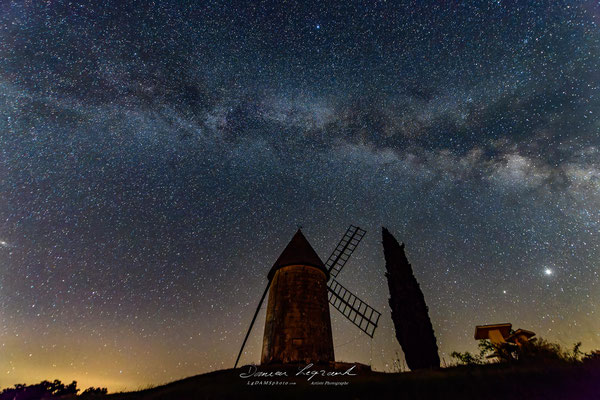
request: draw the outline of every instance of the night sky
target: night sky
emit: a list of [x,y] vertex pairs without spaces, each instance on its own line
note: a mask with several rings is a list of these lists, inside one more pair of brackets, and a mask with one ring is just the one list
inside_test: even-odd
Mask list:
[[[108,387],[110,391],[145,387],[232,366],[265,284],[268,271],[299,225],[324,261],[351,222],[368,232],[337,280],[384,314],[373,341],[332,309],[336,360],[365,362],[377,370],[391,371],[400,353],[390,316],[381,239],[382,224],[403,242],[428,304],[442,359],[449,363],[451,351],[475,350],[474,325],[507,322],[567,346],[581,340],[585,351],[600,347],[600,5],[595,1],[355,1],[302,3],[273,1],[42,2],[20,1],[0,3],[0,387],[51,379]],[[264,320],[262,311],[241,363],[259,362]]]

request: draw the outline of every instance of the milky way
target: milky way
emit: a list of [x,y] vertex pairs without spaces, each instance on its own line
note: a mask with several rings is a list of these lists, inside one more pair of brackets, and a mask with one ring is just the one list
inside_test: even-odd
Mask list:
[[[582,340],[584,351],[600,347],[600,237],[600,7],[593,1],[430,1],[355,1],[288,4],[281,1],[135,2],[3,2],[0,11],[0,387],[57,378],[117,390],[132,389],[231,366],[266,282],[266,273],[299,225],[324,260],[351,222],[369,232],[338,280],[384,314],[373,341],[332,310],[336,359],[368,363],[380,371],[402,368],[402,357],[391,323],[380,233],[383,224],[403,243],[428,303],[442,358],[450,363],[449,352],[475,349],[474,325],[507,322],[567,346]],[[262,312],[241,362],[258,362],[264,317]]]

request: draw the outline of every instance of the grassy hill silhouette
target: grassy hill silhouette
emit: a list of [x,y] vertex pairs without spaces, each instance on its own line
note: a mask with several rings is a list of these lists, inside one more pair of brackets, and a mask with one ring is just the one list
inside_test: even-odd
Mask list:
[[[533,399],[600,399],[600,363],[588,363],[576,365],[538,365],[522,366],[495,364],[471,366],[460,366],[436,370],[398,373],[386,373],[361,370],[353,377],[315,377],[309,381],[306,376],[294,376],[298,368],[288,368],[288,377],[263,377],[241,378],[239,374],[247,374],[250,367],[222,370],[195,376],[150,389],[134,392],[111,394],[107,398],[114,400],[210,399],[363,399],[508,399],[512,398]],[[259,371],[281,371],[282,367],[258,367]],[[257,381],[284,381],[288,384],[256,384]],[[314,384],[314,382],[330,382],[327,384]]]

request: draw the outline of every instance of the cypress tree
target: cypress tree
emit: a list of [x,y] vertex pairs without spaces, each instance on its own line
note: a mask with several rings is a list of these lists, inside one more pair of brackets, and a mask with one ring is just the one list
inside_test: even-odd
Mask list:
[[434,331],[428,313],[428,309],[422,292],[404,252],[404,242],[400,245],[391,233],[383,226],[382,231],[382,240],[386,265],[386,275],[390,292],[389,302],[397,339],[403,350],[408,367],[412,370],[427,368],[439,368],[440,362]]

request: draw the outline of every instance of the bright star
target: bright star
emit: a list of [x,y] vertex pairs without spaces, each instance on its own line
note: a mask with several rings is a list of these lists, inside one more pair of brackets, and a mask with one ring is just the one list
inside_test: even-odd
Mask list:
[[321,28],[320,24],[317,24],[316,27],[316,29],[320,29]]
[[0,247],[8,247],[8,243],[6,241],[0,240]]
[[553,272],[550,268],[546,268],[544,271],[545,275],[549,276],[553,274]]

